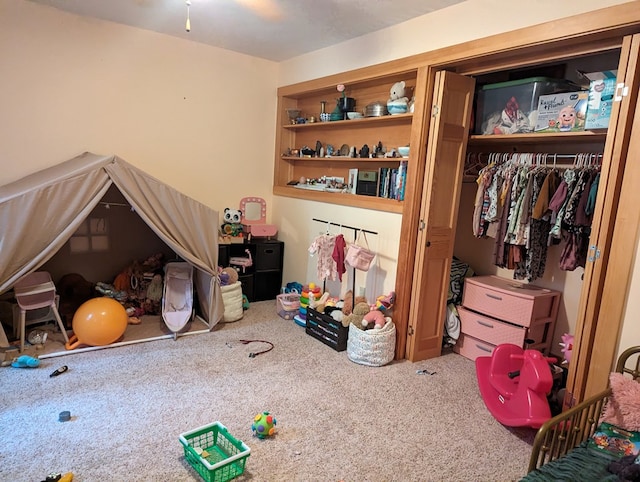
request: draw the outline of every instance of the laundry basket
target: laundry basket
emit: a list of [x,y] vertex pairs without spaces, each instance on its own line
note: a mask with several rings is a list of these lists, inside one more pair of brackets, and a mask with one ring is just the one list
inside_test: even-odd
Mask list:
[[228,322],[237,321],[243,317],[243,296],[241,282],[237,281],[235,283],[221,287],[221,289],[224,307],[223,321]]
[[183,446],[185,459],[198,473],[206,482],[225,482],[242,475],[245,469],[246,461],[250,454],[250,449],[245,443],[231,435],[225,426],[217,421],[212,424],[201,427],[191,431],[180,434],[179,439]]
[[291,320],[298,314],[300,306],[300,294],[292,293],[288,293],[284,294],[280,294],[276,297],[277,309],[277,314],[282,318],[287,320]]
[[371,366],[383,366],[394,360],[396,336],[396,329],[393,321],[387,321],[382,329],[363,330],[355,326],[353,323],[349,325],[349,334],[347,342],[347,354],[349,359],[354,362],[359,364]]

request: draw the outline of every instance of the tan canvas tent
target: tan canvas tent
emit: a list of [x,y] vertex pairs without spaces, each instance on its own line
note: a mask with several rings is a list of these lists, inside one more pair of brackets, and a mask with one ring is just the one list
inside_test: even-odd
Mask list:
[[222,297],[217,277],[218,247],[218,212],[198,202],[143,172],[116,156],[102,156],[87,152],[67,161],[27,176],[12,183],[0,187],[0,293],[9,290],[19,278],[37,269],[50,259],[73,234],[102,198],[112,184],[116,186],[139,215],[165,244],[195,268],[194,287],[198,295],[200,311],[210,330],[219,322],[224,311]]

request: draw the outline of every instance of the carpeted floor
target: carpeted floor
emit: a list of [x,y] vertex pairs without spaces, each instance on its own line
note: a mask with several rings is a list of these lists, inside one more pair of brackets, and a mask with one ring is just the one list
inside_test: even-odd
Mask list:
[[[511,430],[493,420],[478,393],[473,362],[453,353],[419,363],[401,361],[377,368],[358,365],[306,334],[304,329],[275,315],[275,301],[253,303],[241,321],[219,326],[209,333],[42,359],[39,368],[0,368],[3,395],[0,410],[0,481],[41,481],[51,472],[74,472],[74,481],[180,481],[201,480],[184,459],[178,435],[218,420],[252,449],[243,475],[236,480],[269,481],[516,481],[525,474],[534,433],[533,429]],[[252,436],[251,425],[254,415],[265,410],[276,416],[278,434],[263,440]],[[239,340],[267,340],[275,345],[272,351],[253,357],[248,355],[270,347],[262,342],[243,343]],[[48,375],[64,364],[69,370],[55,378]],[[61,411],[71,412],[71,421],[58,421]],[[432,375],[416,373],[423,369],[436,373]]]

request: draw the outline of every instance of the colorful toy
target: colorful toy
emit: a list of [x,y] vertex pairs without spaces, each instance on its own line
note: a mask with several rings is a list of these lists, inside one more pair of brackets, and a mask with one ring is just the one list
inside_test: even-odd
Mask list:
[[553,386],[553,377],[549,364],[557,362],[556,358],[545,357],[539,350],[525,350],[518,345],[506,343],[497,346],[491,356],[483,356],[476,358],[476,372],[481,395],[488,409],[495,418],[505,426],[514,427],[528,426],[534,428],[538,428],[552,417],[547,395]]
[[126,330],[129,318],[125,309],[118,301],[108,297],[99,297],[88,300],[79,307],[75,313],[72,322],[73,334],[65,345],[67,350],[71,350],[82,344],[97,346],[109,345],[121,337]]
[[276,431],[275,426],[277,423],[275,418],[266,411],[256,415],[252,424],[252,430],[254,435],[262,439],[275,434]]
[[383,312],[392,309],[395,302],[395,291],[391,291],[388,295],[384,296],[384,295],[379,296],[376,301],[375,309]]
[[40,359],[26,355],[21,355],[13,360],[11,364],[12,367],[21,368],[37,368],[40,364]]

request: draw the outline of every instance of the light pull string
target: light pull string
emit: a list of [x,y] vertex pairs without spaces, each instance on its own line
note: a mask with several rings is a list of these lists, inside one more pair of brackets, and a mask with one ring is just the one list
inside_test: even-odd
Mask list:
[[186,0],[187,12],[186,24],[185,28],[187,32],[190,32],[191,28],[190,21],[190,10],[191,0]]

